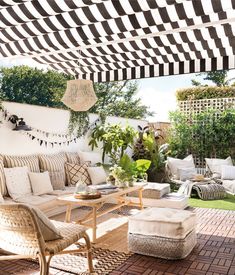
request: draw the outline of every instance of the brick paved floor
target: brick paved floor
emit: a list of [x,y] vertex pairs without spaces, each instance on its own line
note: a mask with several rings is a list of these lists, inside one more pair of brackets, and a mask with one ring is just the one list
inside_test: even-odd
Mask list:
[[[199,208],[194,210],[197,214],[198,223],[197,226],[197,234],[198,240],[196,246],[190,255],[185,260],[169,261],[135,254],[128,259],[125,263],[120,266],[114,271],[109,274],[112,275],[164,275],[173,275],[177,274],[182,275],[186,274],[191,275],[218,275],[220,274],[235,275],[235,211],[231,211],[211,209],[205,209]],[[18,274],[25,275],[34,275],[39,274],[36,265],[30,265],[24,260],[19,261],[0,261],[0,275]],[[50,274],[57,275],[66,275],[71,273],[62,272],[52,268],[50,270]],[[25,269],[26,267],[30,269],[21,273],[20,270]]]

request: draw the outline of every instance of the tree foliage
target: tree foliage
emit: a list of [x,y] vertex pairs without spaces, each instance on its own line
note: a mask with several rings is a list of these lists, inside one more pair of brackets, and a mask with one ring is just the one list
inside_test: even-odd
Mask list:
[[[218,71],[214,71],[202,73],[197,74],[197,76],[204,76],[203,80],[208,80],[213,82],[216,86],[221,87],[228,86],[230,81],[231,80],[227,79],[228,74],[228,70],[220,70]],[[197,80],[193,79],[192,78],[191,82],[193,86],[208,86],[207,84],[203,84]]]
[[[66,88],[66,81],[74,77],[50,70],[46,71],[28,66],[16,66],[9,68],[0,68],[0,95],[4,100],[45,106],[66,108],[64,104],[60,101]],[[136,94],[138,89],[138,85],[136,81],[121,81],[119,82],[99,83],[95,83],[94,86],[98,99],[96,105],[88,112],[100,113],[105,116],[109,115],[118,116],[129,118],[134,118],[141,119],[154,114],[149,111],[147,106],[141,104],[140,98],[136,98]],[[79,114],[77,117],[80,118]],[[73,118],[77,116],[74,115]]]
[[0,68],[0,92],[1,96],[4,100],[45,106],[54,107],[63,107],[63,103],[59,101],[64,92],[66,85],[66,81],[72,77],[51,70],[45,71],[36,68],[32,68],[27,66],[16,66],[11,68]]
[[103,83],[95,83],[95,89],[98,99],[98,101],[94,107],[89,111],[96,113],[100,113],[106,116],[108,115],[122,117],[138,119],[146,118],[147,116],[151,116],[154,114],[149,111],[147,106],[141,104],[141,99],[135,97],[138,89],[138,85],[137,81],[129,81],[124,81]]

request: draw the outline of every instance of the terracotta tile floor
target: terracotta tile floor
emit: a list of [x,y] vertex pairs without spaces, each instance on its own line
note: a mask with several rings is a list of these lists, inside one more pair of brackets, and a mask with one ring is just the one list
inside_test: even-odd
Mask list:
[[[109,274],[111,275],[150,275],[161,274],[170,275],[177,274],[181,275],[185,274],[196,275],[215,275],[222,274],[235,275],[235,211],[231,211],[211,209],[205,209],[199,208],[194,210],[197,214],[198,223],[197,228],[198,242],[192,253],[185,260],[169,261],[135,254],[128,259],[125,263],[120,266],[114,271]],[[24,269],[24,265],[27,266],[29,265],[23,261],[2,261],[0,264],[0,275],[19,274],[25,275],[32,274],[39,274],[35,267],[31,266],[31,269],[20,274],[20,270]],[[50,268],[50,274],[57,275],[70,274]]]

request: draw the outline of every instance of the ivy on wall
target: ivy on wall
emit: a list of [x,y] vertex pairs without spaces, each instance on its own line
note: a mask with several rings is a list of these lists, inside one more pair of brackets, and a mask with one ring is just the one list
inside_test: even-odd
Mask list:
[[198,87],[192,87],[178,90],[176,93],[176,97],[178,101],[194,100],[203,99],[220,98],[224,98],[235,97],[235,86],[218,87],[212,86],[202,86]]

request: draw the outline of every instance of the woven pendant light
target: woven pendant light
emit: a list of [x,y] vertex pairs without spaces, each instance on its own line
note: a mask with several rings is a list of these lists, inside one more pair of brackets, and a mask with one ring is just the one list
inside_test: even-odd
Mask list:
[[97,101],[97,97],[94,91],[93,84],[94,83],[90,80],[80,79],[74,79],[76,80],[71,80],[67,81],[67,88],[63,97],[61,101],[68,107],[73,110],[76,111],[86,111],[90,109],[96,102]]

